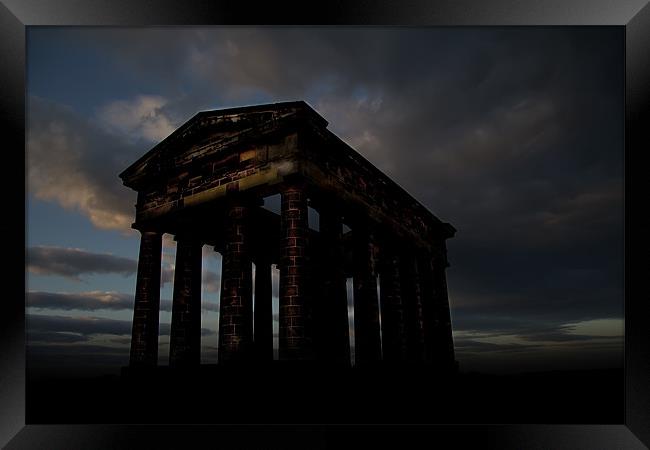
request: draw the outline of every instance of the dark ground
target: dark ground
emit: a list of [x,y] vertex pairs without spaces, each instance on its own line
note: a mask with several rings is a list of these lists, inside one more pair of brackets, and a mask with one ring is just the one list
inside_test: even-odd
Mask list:
[[283,366],[241,368],[237,370],[208,366],[195,373],[174,373],[163,367],[154,372],[136,375],[74,378],[32,375],[27,381],[26,400],[26,424],[103,423],[298,423],[330,424],[411,423],[476,423],[619,424],[624,422],[624,382],[622,369],[547,372],[512,375],[463,374],[441,377],[422,369],[357,368],[344,370]]

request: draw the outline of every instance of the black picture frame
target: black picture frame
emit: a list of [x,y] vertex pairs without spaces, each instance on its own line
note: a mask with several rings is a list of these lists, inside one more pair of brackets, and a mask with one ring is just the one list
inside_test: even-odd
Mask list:
[[171,448],[190,447],[190,442],[204,442],[223,447],[312,448],[359,446],[400,448],[423,438],[432,444],[448,442],[446,447],[514,448],[629,449],[650,446],[650,366],[648,304],[641,280],[647,277],[648,232],[640,227],[649,223],[643,216],[648,182],[643,159],[647,155],[650,124],[648,94],[650,86],[650,6],[643,0],[625,2],[587,1],[517,1],[495,0],[479,2],[469,0],[443,1],[360,2],[347,4],[339,1],[328,2],[325,8],[305,2],[300,6],[271,3],[255,5],[225,1],[196,1],[72,0],[3,0],[0,4],[0,60],[2,64],[0,91],[2,122],[5,129],[3,147],[9,174],[3,178],[3,210],[13,212],[3,222],[5,240],[14,243],[6,255],[11,267],[19,273],[19,263],[24,257],[17,236],[26,236],[17,216],[19,211],[25,212],[25,191],[21,192],[18,169],[25,147],[25,29],[32,25],[130,26],[175,25],[267,24],[411,26],[420,25],[612,25],[625,27],[626,52],[625,57],[625,181],[625,422],[617,425],[507,425],[401,425],[397,426],[313,425],[266,426],[262,425],[25,425],[25,302],[20,290],[20,274],[6,274],[7,287],[0,316],[0,444],[9,449],[26,448]]

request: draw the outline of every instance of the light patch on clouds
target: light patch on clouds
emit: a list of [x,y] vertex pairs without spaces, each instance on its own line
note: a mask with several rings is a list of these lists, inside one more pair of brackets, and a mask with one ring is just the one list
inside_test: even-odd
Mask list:
[[[58,292],[28,291],[26,307],[42,310],[90,311],[103,310],[117,311],[124,310],[133,310],[134,302],[134,295],[112,291],[92,291],[76,293]],[[168,313],[172,311],[172,300],[168,299],[160,299],[160,311]],[[218,304],[207,302],[202,304],[202,311],[218,311]]]
[[156,143],[162,140],[174,131],[176,127],[162,109],[169,102],[161,96],[145,95],[140,95],[130,100],[118,100],[108,103],[99,110],[98,117],[100,124],[113,133],[123,135],[135,140],[142,139]]
[[526,339],[519,335],[513,334],[494,335],[482,336],[479,334],[472,337],[474,341],[492,344],[499,345],[529,345],[530,343]]
[[220,292],[221,282],[221,277],[215,272],[207,270],[203,272],[202,281],[203,287],[205,291],[211,293],[215,293]]
[[569,334],[593,336],[596,337],[620,337],[624,336],[624,319],[596,319],[594,320],[584,321],[572,324],[567,324],[568,332]]
[[[28,157],[30,161],[28,173],[30,191],[38,200],[51,201],[57,201],[63,208],[71,210],[78,209],[87,214],[94,225],[104,229],[127,228],[131,220],[124,215],[116,215],[102,207],[100,197],[92,182],[88,178],[87,173],[73,169],[85,143],[75,131],[62,122],[52,122],[48,127],[31,133],[28,142]],[[41,159],[40,156],[45,152],[56,155],[56,158]]]
[[160,286],[163,287],[170,283],[173,284],[174,280],[175,266],[172,264],[164,264],[163,262],[161,269],[161,279]]
[[163,287],[169,283],[173,283],[174,279],[176,252],[177,244],[172,234],[164,233],[162,239],[161,271],[161,287]]
[[[105,335],[113,337],[131,335],[132,329],[132,322],[127,320],[118,320],[91,316],[77,317],[46,315],[28,314],[26,318],[27,327],[30,332],[48,333],[67,333],[76,334],[82,336],[89,336]],[[168,342],[171,329],[170,323],[160,322],[159,334],[161,341]],[[215,331],[201,327],[201,336],[208,336],[214,335]]]
[[314,106],[319,113],[329,121],[330,127],[339,137],[380,169],[390,174],[395,168],[394,157],[395,148],[391,148],[390,140],[380,135],[379,130],[386,125],[386,120],[390,115],[390,111],[382,110],[383,96],[379,93],[365,94],[364,98],[358,99],[347,96],[344,92],[336,95],[330,95],[320,98]]
[[[579,361],[583,360],[584,364],[610,364],[623,356],[623,319],[601,319],[570,323],[550,324],[543,321],[537,322],[511,321],[511,329],[507,330],[508,321],[488,319],[485,329],[454,329],[453,334],[456,356],[464,370],[503,371],[507,366],[499,367],[494,361],[509,361],[514,368],[519,364],[530,365],[538,370],[551,366],[557,366],[565,363],[564,359],[573,357],[575,365],[580,366]],[[589,360],[593,355],[601,355],[603,362],[599,363],[595,360]],[[488,329],[491,321],[493,329]],[[536,356],[540,361],[534,362]]]
[[56,309],[67,310],[121,310],[133,308],[133,296],[131,295],[112,291],[92,291],[76,293],[57,293],[34,291],[30,291],[27,296],[27,307],[34,308]]

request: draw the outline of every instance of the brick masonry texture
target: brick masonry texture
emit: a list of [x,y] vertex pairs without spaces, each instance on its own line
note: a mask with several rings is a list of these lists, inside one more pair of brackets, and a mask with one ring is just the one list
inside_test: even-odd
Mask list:
[[248,205],[234,204],[228,208],[228,221],[226,246],[222,261],[222,279],[220,309],[219,346],[219,361],[225,363],[232,360],[244,360],[252,358],[253,329],[252,302],[252,271],[250,251],[249,219],[250,209]]
[[132,340],[130,356],[130,365],[135,366],[155,366],[157,362],[158,348],[160,293],[162,238],[162,233],[155,231],[142,231],[141,236],[137,275],[132,334]]
[[201,242],[189,236],[181,236],[177,239],[176,260],[173,291],[172,317],[170,343],[170,366],[176,366],[200,365],[201,300],[201,284],[202,246]]
[[310,304],[308,302],[309,297],[308,246],[308,214],[306,194],[302,186],[289,186],[282,192],[281,205],[281,227],[282,231],[280,259],[279,312],[279,359],[313,359],[313,353]]

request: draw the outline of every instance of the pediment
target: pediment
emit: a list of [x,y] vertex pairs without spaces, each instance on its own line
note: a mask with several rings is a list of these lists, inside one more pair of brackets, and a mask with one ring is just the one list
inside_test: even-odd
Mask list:
[[119,175],[126,186],[135,187],[139,180],[155,176],[164,170],[190,162],[246,138],[272,131],[293,119],[309,118],[325,128],[328,122],[304,102],[298,101],[199,112],[153,148]]

